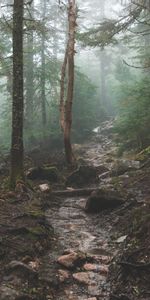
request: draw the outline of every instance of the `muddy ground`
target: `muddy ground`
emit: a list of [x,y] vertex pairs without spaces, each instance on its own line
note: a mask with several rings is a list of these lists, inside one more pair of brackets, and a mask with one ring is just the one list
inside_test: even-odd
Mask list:
[[[7,170],[1,173],[0,216],[0,300],[34,299],[41,300],[49,299],[66,300],[85,300],[89,299],[94,300],[146,300],[150,299],[149,282],[150,267],[149,252],[149,231],[150,217],[149,205],[150,183],[150,170],[148,158],[139,163],[135,157],[127,155],[123,158],[118,158],[116,146],[113,139],[112,126],[111,122],[106,122],[90,141],[81,145],[74,145],[79,164],[94,167],[98,172],[94,180],[81,174],[81,182],[77,176],[77,181],[67,181],[66,187],[66,179],[72,171],[68,171],[65,166],[64,157],[60,152],[54,155],[40,155],[40,161],[47,165],[56,166],[58,170],[58,181],[51,183],[47,180],[39,180],[29,181],[25,186],[23,182],[19,182],[15,192],[10,192],[7,187]],[[55,196],[51,193],[56,190],[79,188],[86,189],[87,187],[96,188],[114,189],[120,192],[125,200],[124,204],[114,209],[110,208],[94,214],[88,213],[84,210],[88,196]],[[50,184],[50,190],[45,193],[40,191],[39,185],[44,183]],[[28,169],[29,162],[36,165],[39,158],[34,161],[28,156],[26,167]],[[70,265],[63,264],[67,257],[75,257]],[[82,177],[86,178],[85,183]]]

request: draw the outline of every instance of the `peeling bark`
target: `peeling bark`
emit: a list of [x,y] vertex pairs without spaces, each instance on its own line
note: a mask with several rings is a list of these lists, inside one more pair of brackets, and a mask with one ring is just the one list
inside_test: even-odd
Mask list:
[[[68,0],[68,22],[69,26],[68,39],[68,44],[66,50],[64,61],[62,69],[61,86],[60,107],[60,121],[64,136],[64,142],[66,158],[68,165],[72,165],[74,163],[75,159],[74,155],[73,154],[71,142],[71,137],[72,115],[72,105],[73,101],[74,81],[74,64],[75,44],[75,40],[76,18],[76,4],[75,0]],[[68,79],[67,86],[67,94],[65,104],[64,101],[64,82],[65,76],[66,66],[68,67],[67,70],[67,81]]]

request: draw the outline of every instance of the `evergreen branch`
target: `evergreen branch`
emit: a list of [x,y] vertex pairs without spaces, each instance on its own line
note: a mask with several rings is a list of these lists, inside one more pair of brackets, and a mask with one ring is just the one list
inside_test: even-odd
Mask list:
[[136,69],[146,69],[150,68],[150,65],[146,66],[135,66],[128,63],[123,59],[123,63],[128,66]]

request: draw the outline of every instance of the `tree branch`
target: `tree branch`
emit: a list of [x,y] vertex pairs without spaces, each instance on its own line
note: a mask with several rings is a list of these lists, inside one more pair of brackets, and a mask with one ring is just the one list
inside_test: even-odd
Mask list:
[[128,63],[123,59],[123,63],[130,67],[137,69],[146,69],[150,68],[150,64],[149,66],[137,66],[131,65]]

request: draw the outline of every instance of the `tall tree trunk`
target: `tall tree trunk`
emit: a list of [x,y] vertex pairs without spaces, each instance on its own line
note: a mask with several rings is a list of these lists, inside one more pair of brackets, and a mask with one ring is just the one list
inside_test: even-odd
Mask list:
[[[103,49],[101,49],[100,54],[100,103],[103,107],[107,109],[107,103],[106,86],[106,73],[105,69],[106,65],[106,57],[105,50]],[[101,22],[104,21],[105,15],[105,0],[102,0],[100,6],[101,4],[100,14],[100,18]]]
[[64,132],[65,126],[65,104],[64,100],[65,92],[65,80],[67,64],[68,54],[68,44],[67,44],[65,52],[64,60],[61,71],[61,75],[60,90],[60,123],[62,131]]
[[[75,39],[76,17],[76,4],[75,0],[68,0],[69,7],[68,8],[68,21],[69,25],[68,44],[66,50],[64,62],[62,69],[61,90],[60,112],[61,114],[61,126],[63,130],[64,138],[64,144],[65,148],[66,160],[69,165],[72,165],[74,161],[74,157],[72,149],[71,141],[71,137],[72,115],[72,105],[73,101],[74,81],[74,63],[75,43]],[[63,100],[64,94],[64,81],[66,65],[68,67],[67,74],[68,72],[67,81],[68,79],[67,86],[67,92],[66,100],[65,104]]]
[[[34,52],[33,46],[34,40],[33,34],[33,30],[30,30],[27,35],[27,49],[26,68],[26,109],[26,118],[27,126],[32,132],[33,118],[33,107],[34,89],[34,56],[33,52]],[[29,17],[33,17],[34,2],[32,2],[32,5],[31,5]]]
[[12,133],[11,156],[11,163],[10,180],[11,186],[15,186],[17,180],[24,178],[23,161],[23,111],[24,107],[23,98],[23,10],[24,0],[14,0],[13,17],[13,93],[12,116]]
[[101,103],[103,107],[107,108],[107,99],[106,84],[106,73],[105,69],[106,65],[106,55],[104,50],[102,49],[101,48],[100,57],[100,82],[101,80],[100,87],[101,91],[100,95],[101,99]]
[[[43,130],[45,130],[46,122],[47,124],[46,107],[46,95],[45,90],[46,74],[46,70],[45,53],[45,34],[44,31],[42,35],[41,46],[41,104],[42,118],[42,122]],[[42,1],[43,9],[43,16],[42,14],[43,21],[45,20],[46,12],[46,0],[44,0]]]

